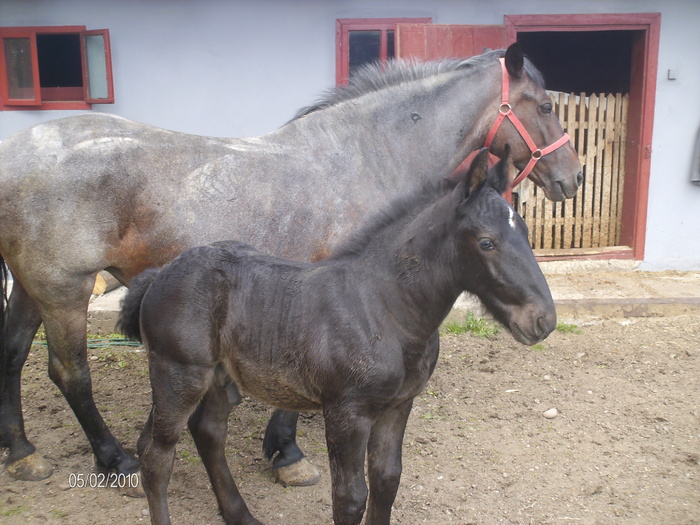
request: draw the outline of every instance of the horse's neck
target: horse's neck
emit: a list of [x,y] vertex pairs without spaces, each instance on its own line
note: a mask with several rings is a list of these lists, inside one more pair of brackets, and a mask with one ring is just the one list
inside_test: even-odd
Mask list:
[[[454,235],[452,218],[453,212],[452,195],[448,195],[429,207],[411,221],[396,235],[391,235],[390,231],[377,241],[386,245],[384,252],[391,260],[384,262],[384,267],[390,268],[389,278],[394,281],[401,306],[391,313],[415,339],[426,339],[438,328],[463,290],[458,281],[456,254],[451,240]],[[381,267],[378,263],[375,268]]]
[[[451,173],[469,153],[483,146],[490,123],[494,117],[489,110],[497,107],[498,87],[490,75],[456,71],[376,92],[327,108],[313,112],[264,137],[266,141],[276,141],[288,145],[292,142],[305,151],[321,151],[348,160],[361,157],[364,168],[381,171],[381,177],[387,185],[400,184],[409,175],[413,184]],[[349,167],[358,162],[348,162]]]

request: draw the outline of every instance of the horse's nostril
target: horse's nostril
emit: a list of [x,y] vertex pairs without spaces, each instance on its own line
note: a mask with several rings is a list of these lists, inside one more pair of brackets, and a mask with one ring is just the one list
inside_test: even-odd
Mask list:
[[579,172],[576,178],[577,184],[577,186],[581,186],[581,185],[583,182],[584,177],[582,172]]

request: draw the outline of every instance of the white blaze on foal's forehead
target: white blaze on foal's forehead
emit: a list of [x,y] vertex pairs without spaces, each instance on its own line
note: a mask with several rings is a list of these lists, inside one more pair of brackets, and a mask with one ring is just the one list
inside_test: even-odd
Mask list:
[[512,206],[508,206],[508,211],[509,215],[508,222],[511,228],[515,230],[515,214],[514,210]]

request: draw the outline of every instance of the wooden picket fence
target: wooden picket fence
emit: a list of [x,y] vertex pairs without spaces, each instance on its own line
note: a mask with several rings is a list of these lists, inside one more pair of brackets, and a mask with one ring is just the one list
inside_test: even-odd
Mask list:
[[581,253],[582,250],[601,249],[619,245],[623,193],[628,104],[628,94],[593,95],[550,92],[556,111],[565,131],[569,134],[583,166],[584,182],[575,197],[564,202],[550,202],[544,196],[544,192],[528,179],[514,190],[514,205],[529,227],[531,245],[538,255],[560,255]]

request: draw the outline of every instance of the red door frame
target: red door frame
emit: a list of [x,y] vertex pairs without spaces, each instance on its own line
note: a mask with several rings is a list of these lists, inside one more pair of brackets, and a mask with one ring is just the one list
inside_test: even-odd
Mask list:
[[644,258],[653,125],[655,100],[661,13],[633,13],[629,14],[555,15],[504,15],[508,42],[516,42],[518,32],[553,32],[623,30],[634,31],[629,101],[628,125],[621,233],[621,243],[631,249],[601,254],[602,258],[631,258],[640,260]]

